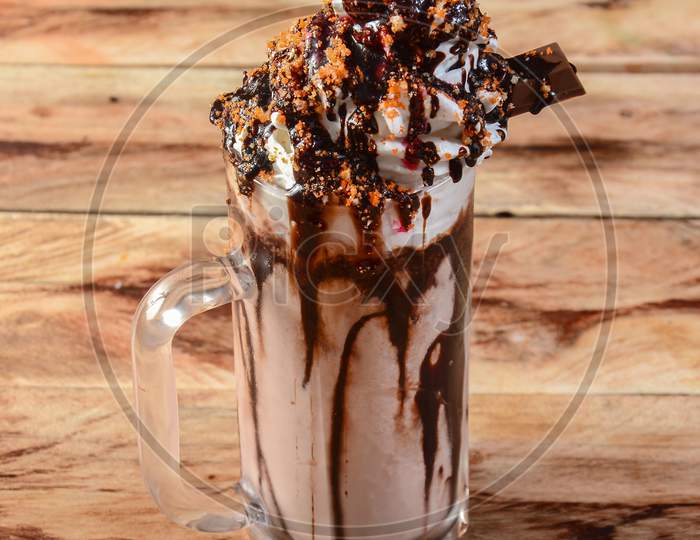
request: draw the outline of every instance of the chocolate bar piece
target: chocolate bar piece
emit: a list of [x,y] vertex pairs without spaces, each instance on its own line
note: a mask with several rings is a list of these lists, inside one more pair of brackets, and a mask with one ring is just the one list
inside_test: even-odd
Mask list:
[[564,101],[576,97],[585,95],[586,91],[578,77],[576,67],[569,62],[558,43],[547,45],[508,59],[510,66],[519,78],[513,89],[508,107],[508,116],[512,117],[529,112],[535,115],[551,104]]

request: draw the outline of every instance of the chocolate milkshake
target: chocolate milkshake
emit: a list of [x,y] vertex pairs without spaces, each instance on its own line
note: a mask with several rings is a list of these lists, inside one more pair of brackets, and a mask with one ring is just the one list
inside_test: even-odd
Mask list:
[[232,225],[246,233],[241,249],[255,276],[257,295],[233,305],[242,464],[242,488],[258,516],[253,532],[262,538],[336,538],[369,537],[403,540],[456,537],[466,521],[468,446],[467,362],[475,168],[506,138],[508,117],[578,94],[574,72],[558,48],[548,47],[514,59],[500,57],[494,32],[475,2],[466,0],[387,2],[348,1],[328,5],[270,43],[267,63],[247,73],[242,88],[216,99],[210,118],[223,132]]
[[[467,475],[466,333],[469,299],[469,270],[473,216],[473,171],[464,174],[461,182],[443,181],[421,195],[422,206],[411,230],[402,231],[401,211],[393,201],[387,201],[383,216],[399,231],[391,231],[392,245],[362,245],[353,210],[341,205],[325,206],[321,214],[290,198],[281,213],[280,194],[259,184],[250,198],[241,197],[234,167],[229,165],[233,220],[248,232],[243,251],[250,257],[258,289],[257,297],[237,304],[234,316],[243,484],[251,499],[263,507],[270,521],[292,538],[335,538],[375,536],[382,538],[440,538],[456,524],[465,503]],[[441,209],[453,216],[450,224],[431,219]]]

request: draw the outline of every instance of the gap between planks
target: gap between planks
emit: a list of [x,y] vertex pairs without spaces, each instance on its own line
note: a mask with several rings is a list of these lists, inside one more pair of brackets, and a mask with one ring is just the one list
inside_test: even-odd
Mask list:
[[[636,61],[632,59],[606,60],[583,59],[577,60],[572,58],[580,74],[648,74],[669,75],[696,74],[700,73],[700,58],[687,58],[683,57],[669,61]],[[232,70],[249,70],[258,66],[244,64],[196,64],[182,63],[178,64],[160,63],[143,64],[113,63],[98,64],[82,63],[54,62],[47,63],[41,62],[0,62],[0,69],[7,68],[39,67],[44,68],[71,68],[94,69],[107,68],[130,69],[165,69],[172,68],[191,69]]]
[[[659,214],[655,215],[633,215],[627,214],[623,215],[577,214],[536,213],[528,214],[516,214],[509,212],[486,213],[482,212],[475,212],[475,217],[481,219],[496,219],[501,220],[505,219],[520,220],[569,220],[630,221],[653,222],[660,221],[679,222],[692,221],[700,219],[700,213],[680,216]],[[193,217],[201,218],[214,217],[226,217],[226,213],[196,213],[165,211],[161,212],[155,211],[126,211],[120,210],[90,211],[66,209],[37,209],[37,210],[22,208],[17,209],[3,208],[0,212],[0,217],[12,215],[44,216],[88,216],[155,218],[170,217],[174,218]]]

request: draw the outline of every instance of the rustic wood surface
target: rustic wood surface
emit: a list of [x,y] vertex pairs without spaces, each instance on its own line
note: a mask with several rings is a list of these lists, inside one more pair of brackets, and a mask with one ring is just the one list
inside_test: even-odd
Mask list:
[[[105,2],[93,0],[3,0],[4,11],[0,27],[6,59],[14,63],[116,64],[141,65],[173,64],[183,60],[193,51],[220,34],[262,17],[274,22],[271,13],[303,7],[310,14],[318,3],[311,0],[124,0]],[[694,0],[674,0],[673,9],[669,9],[667,0],[594,0],[586,2],[575,0],[515,0],[486,5],[500,36],[501,46],[514,55],[542,44],[538,42],[555,32],[561,44],[570,50],[573,58],[587,65],[610,65],[606,58],[616,57],[632,67],[645,66],[670,62],[697,68],[700,44],[700,5]],[[265,45],[274,31],[286,28],[296,15],[292,15],[268,28],[253,32],[209,55],[203,62],[212,65],[242,66],[261,61],[265,53]]]
[[[12,99],[0,102],[0,145],[0,208],[8,210],[86,211],[106,152],[140,99],[168,73],[168,68],[0,66],[0,89]],[[638,217],[699,217],[700,188],[697,158],[700,148],[700,103],[697,99],[700,74],[674,74],[673,100],[668,100],[668,74],[583,73],[582,77],[591,95],[566,105],[566,111],[591,147],[615,215]],[[233,87],[241,81],[241,70],[201,68],[184,72],[145,115],[132,134],[111,177],[101,210],[120,212],[190,212],[195,208],[222,204],[223,169],[218,131],[206,121],[211,100],[224,89]],[[589,173],[575,149],[585,150],[577,134],[572,138],[555,112],[546,110],[539,118],[521,117],[511,123],[512,138],[479,173],[477,212],[491,215],[508,212],[519,215],[599,215],[601,211]]]
[[[695,0],[516,0],[484,2],[508,52],[519,52],[556,38],[579,66],[590,95],[559,110],[513,120],[511,139],[479,173],[475,267],[480,269],[490,238],[504,232],[508,239],[487,287],[477,287],[478,308],[473,329],[471,428],[472,539],[617,539],[696,538],[700,529],[700,171],[697,156],[700,149],[700,4]],[[142,293],[165,271],[193,257],[223,249],[215,233],[221,225],[223,178],[218,135],[205,119],[213,96],[236,86],[245,68],[261,60],[266,40],[286,21],[252,33],[209,54],[166,89],[134,129],[108,185],[97,224],[92,283],[82,283],[82,243],[96,178],[107,152],[139,101],[191,52],[223,32],[276,11],[308,5],[306,0],[0,0],[0,371],[0,540],[189,539],[207,537],[172,525],[157,511],[140,480],[133,429],[112,395],[93,353],[83,299],[84,288],[94,286],[99,325],[119,384],[130,399],[129,320]],[[183,422],[183,458],[195,472],[222,485],[233,482],[238,471],[228,309],[218,309],[191,322],[176,339],[175,352]],[[585,373],[604,320],[614,319],[604,360],[579,411],[551,449],[519,479],[497,493],[491,488],[538,445],[573,399]],[[605,313],[606,253],[601,208],[590,176],[594,160],[576,155],[587,144],[564,129],[561,117],[570,117],[593,152],[614,215],[618,258],[616,307]]]

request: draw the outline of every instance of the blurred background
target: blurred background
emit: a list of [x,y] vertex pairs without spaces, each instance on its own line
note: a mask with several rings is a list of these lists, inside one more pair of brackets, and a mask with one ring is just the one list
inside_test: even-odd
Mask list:
[[[477,183],[476,265],[482,265],[489,239],[502,232],[509,236],[489,286],[475,291],[480,304],[472,330],[471,402],[472,538],[691,538],[700,530],[700,202],[700,3],[694,0],[482,0],[508,56],[557,40],[578,66],[589,95],[534,117],[527,115],[511,121],[511,137],[481,169]],[[93,337],[97,328],[121,389],[131,398],[129,327],[138,300],[159,275],[201,253],[223,248],[220,228],[225,192],[219,132],[207,122],[211,100],[241,83],[243,71],[264,61],[266,41],[312,5],[298,0],[0,0],[0,539],[188,539],[202,536],[169,524],[152,503],[138,473],[135,436],[96,360]],[[238,474],[229,310],[221,309],[190,323],[175,342],[186,465],[214,483],[229,484]],[[568,407],[586,377],[600,334],[614,318],[604,359],[578,412],[552,448],[523,475],[511,472],[540,443]],[[94,198],[99,173],[116,138],[125,126],[130,130],[108,180]],[[239,27],[241,36],[194,62],[189,55],[218,36]],[[86,274],[83,248],[87,224],[95,225],[92,264]],[[155,88],[163,89],[138,122],[127,122],[137,106]],[[94,291],[95,320],[86,316],[84,292]],[[605,292],[616,284],[616,306],[606,307]],[[560,119],[569,117],[579,132],[572,137]],[[615,245],[604,242],[614,215]],[[598,166],[605,190],[590,180]],[[576,153],[590,145],[595,159]]]

